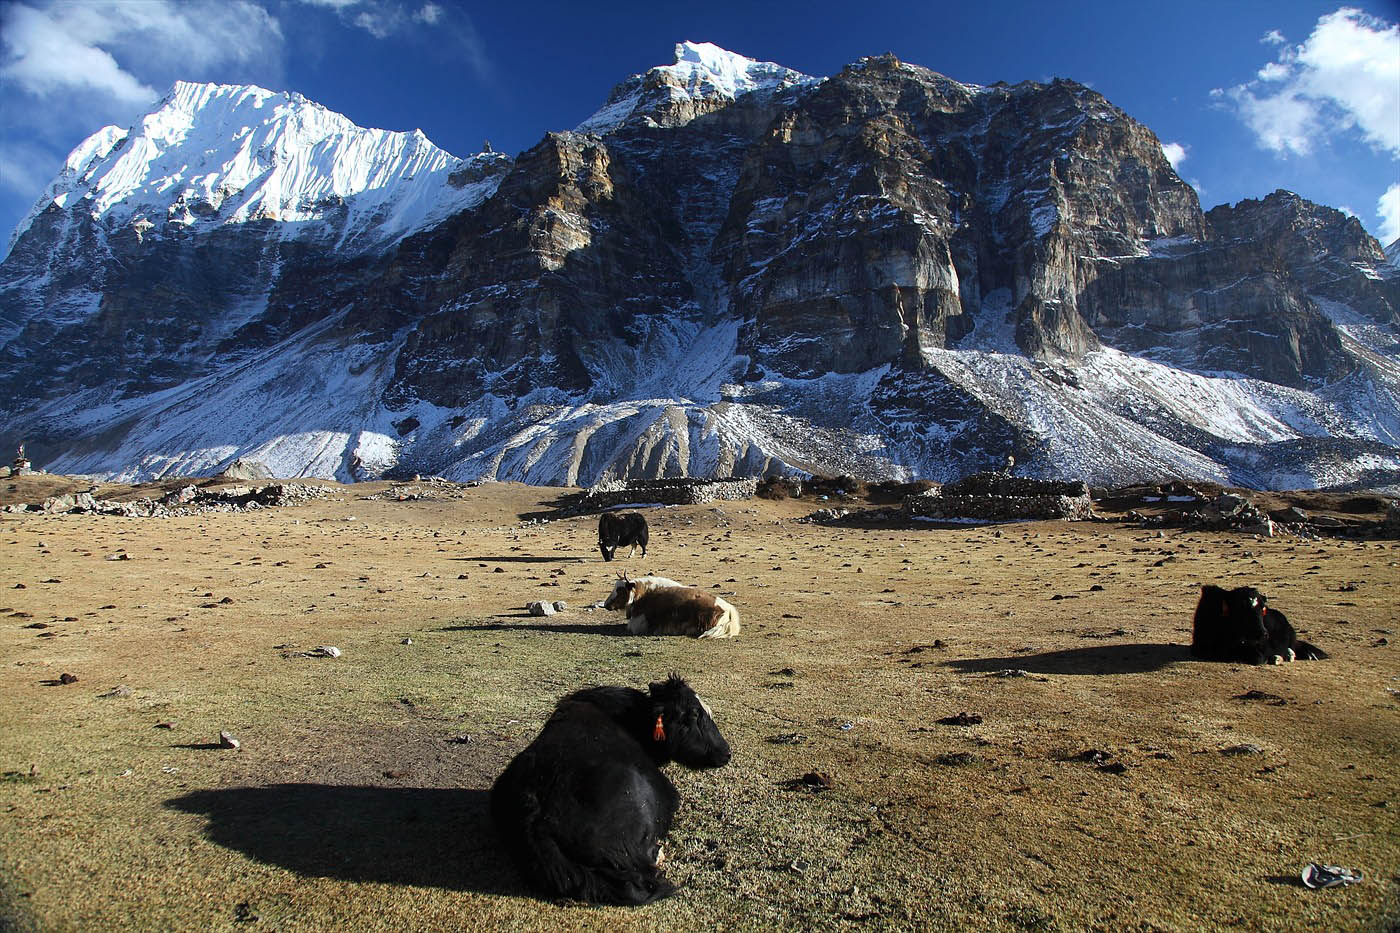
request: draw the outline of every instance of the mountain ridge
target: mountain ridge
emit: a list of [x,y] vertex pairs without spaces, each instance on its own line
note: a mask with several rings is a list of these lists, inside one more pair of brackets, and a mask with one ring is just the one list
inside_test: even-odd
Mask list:
[[363,479],[401,471],[579,485],[610,477],[804,471],[944,479],[1015,457],[1026,473],[1108,480],[1173,475],[1261,486],[1400,482],[1396,336],[1400,273],[1354,220],[1286,193],[1206,211],[1167,162],[1156,136],[1090,89],[1070,81],[977,87],[880,55],[821,80],[695,43],[680,43],[676,62],[623,81],[594,117],[513,157],[485,153],[431,170],[476,192],[407,224],[355,227],[339,215],[292,222],[244,213],[238,222],[170,222],[171,197],[163,224],[139,231],[50,200],[0,267],[0,390],[14,398],[0,442],[24,440],[57,469],[132,478],[214,470],[238,456],[260,457],[281,474]]

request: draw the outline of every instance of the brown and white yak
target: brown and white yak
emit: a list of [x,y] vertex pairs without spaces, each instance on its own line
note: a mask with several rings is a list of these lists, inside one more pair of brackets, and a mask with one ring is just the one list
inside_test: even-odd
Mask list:
[[725,600],[698,588],[686,586],[664,577],[648,576],[631,579],[624,574],[617,581],[612,592],[604,602],[604,609],[626,611],[628,631],[633,634],[682,635],[703,638],[722,638],[738,636],[740,629],[739,612]]

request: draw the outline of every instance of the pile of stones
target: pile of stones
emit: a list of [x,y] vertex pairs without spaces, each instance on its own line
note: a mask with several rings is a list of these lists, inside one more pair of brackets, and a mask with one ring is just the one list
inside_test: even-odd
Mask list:
[[1185,508],[1165,512],[1155,516],[1147,516],[1135,511],[1128,512],[1125,517],[1129,521],[1134,521],[1146,527],[1161,526],[1182,527],[1204,530],[1229,530],[1272,537],[1277,530],[1273,519],[1245,496],[1223,492],[1209,500],[1202,499]]
[[158,499],[146,497],[125,501],[95,498],[90,492],[72,493],[47,498],[41,504],[16,504],[5,506],[3,511],[11,513],[76,514],[97,514],[127,517],[169,517],[212,512],[239,512],[300,504],[311,500],[329,498],[330,489],[318,485],[287,483],[274,483],[258,486],[229,486],[210,490],[191,485],[181,487]]
[[1377,534],[1387,537],[1400,537],[1400,501],[1391,501],[1383,521],[1349,521],[1326,515],[1312,515],[1303,509],[1293,506],[1265,513],[1256,503],[1236,493],[1223,492],[1211,498],[1206,498],[1182,508],[1149,516],[1132,510],[1124,518],[1146,527],[1177,527],[1195,530],[1231,531],[1268,537],[1284,532],[1305,537],[1362,534]]
[[477,488],[483,484],[479,481],[473,481],[466,483],[458,483],[439,477],[416,477],[410,481],[395,484],[385,491],[361,497],[364,500],[412,501],[450,499],[459,499],[468,495],[466,489]]

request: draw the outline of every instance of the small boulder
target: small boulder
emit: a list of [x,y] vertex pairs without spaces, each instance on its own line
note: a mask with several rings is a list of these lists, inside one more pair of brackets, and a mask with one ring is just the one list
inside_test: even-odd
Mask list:
[[1223,515],[1228,516],[1240,511],[1250,504],[1246,498],[1232,493],[1222,493],[1213,500],[1213,507]]
[[549,616],[555,614],[556,610],[552,603],[540,601],[534,601],[527,604],[526,607],[531,616]]
[[1269,516],[1273,521],[1290,524],[1297,524],[1309,521],[1309,514],[1302,509],[1295,506],[1291,506],[1286,508],[1274,510],[1269,512]]

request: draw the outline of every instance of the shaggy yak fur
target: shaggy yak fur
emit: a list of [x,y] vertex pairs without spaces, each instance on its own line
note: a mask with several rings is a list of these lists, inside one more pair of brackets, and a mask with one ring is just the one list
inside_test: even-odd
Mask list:
[[720,767],[730,762],[731,751],[703,702],[684,680],[673,673],[667,681],[651,684],[649,692],[612,685],[581,690],[562,698],[539,736],[510,762],[491,790],[491,812],[501,839],[526,878],[547,895],[601,903],[637,905],[667,896],[676,889],[661,874],[662,842],[669,830],[680,797],[659,766],[673,760],[691,768]]
[[721,638],[738,636],[740,629],[739,612],[727,601],[698,588],[685,586],[665,577],[651,576],[630,579],[624,574],[619,579],[604,603],[604,608],[610,610],[624,610],[628,619],[628,631],[633,634],[680,635],[704,638]]
[[618,514],[606,512],[600,515],[598,532],[599,548],[605,561],[612,561],[619,546],[629,546],[628,558],[640,546],[643,558],[646,556],[649,534],[648,524],[644,515],[635,512]]
[[1215,585],[1204,585],[1194,616],[1191,655],[1204,660],[1255,664],[1276,663],[1298,659],[1312,660],[1327,658],[1326,652],[1306,642],[1298,640],[1294,629],[1282,612],[1267,607],[1265,596],[1253,587],[1240,587],[1228,591]]

